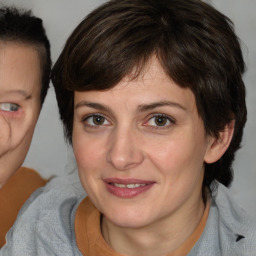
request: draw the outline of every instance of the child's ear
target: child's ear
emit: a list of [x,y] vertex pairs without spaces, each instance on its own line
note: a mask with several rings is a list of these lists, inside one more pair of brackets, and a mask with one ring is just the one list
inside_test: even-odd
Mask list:
[[228,148],[231,142],[234,131],[235,123],[235,121],[233,120],[225,126],[224,130],[219,133],[219,137],[217,138],[210,136],[209,137],[209,142],[205,156],[204,161],[209,164],[212,163],[213,163],[219,160]]

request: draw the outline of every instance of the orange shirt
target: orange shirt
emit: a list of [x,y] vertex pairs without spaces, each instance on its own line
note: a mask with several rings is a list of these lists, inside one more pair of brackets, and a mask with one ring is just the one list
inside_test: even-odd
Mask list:
[[[121,256],[123,255],[114,251],[105,241],[101,233],[100,224],[100,213],[93,205],[87,196],[81,203],[78,208],[76,213],[75,220],[75,230],[77,246],[82,254],[88,256],[102,255],[107,256]],[[170,256],[184,256],[188,254],[199,239],[203,231],[206,224],[209,212],[210,206],[210,200],[208,200],[206,206],[204,213],[201,220],[199,224],[195,230],[187,240],[178,248],[173,252],[167,255]]]
[[45,185],[47,181],[41,178],[39,174],[35,170],[23,167],[16,172],[0,190],[0,249],[5,243],[5,236],[8,231],[14,223],[18,213],[22,206],[29,197],[36,189]]

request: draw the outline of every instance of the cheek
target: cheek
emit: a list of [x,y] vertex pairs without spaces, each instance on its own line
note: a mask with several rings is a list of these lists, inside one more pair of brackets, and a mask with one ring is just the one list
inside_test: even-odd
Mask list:
[[96,140],[92,140],[89,135],[84,135],[80,132],[81,133],[76,133],[75,129],[73,133],[73,137],[72,141],[74,153],[79,171],[85,171],[89,170],[94,169],[99,165],[102,160],[104,154],[102,144]]
[[104,165],[102,162],[104,157],[99,150],[99,146],[96,142],[84,137],[80,134],[78,137],[73,135],[73,149],[77,164],[79,177],[82,185],[87,194],[93,199],[95,194],[98,189],[98,185],[97,181],[98,181],[101,174],[100,170],[104,169]]
[[11,118],[8,120],[9,132],[9,144],[10,150],[14,150],[16,148],[20,147],[24,148],[25,151],[29,148],[33,135],[37,120],[39,114],[37,113],[33,115],[25,113],[22,117],[18,118]]
[[21,136],[20,140],[15,142],[17,142],[20,144],[16,144],[16,148],[15,146],[14,151],[19,152],[20,156],[20,159],[24,159],[21,161],[23,162],[27,154],[30,147],[31,143],[33,137],[34,129],[35,126],[31,126],[28,130],[26,130],[25,136],[24,133],[19,135],[21,135]]
[[25,115],[23,118],[11,121],[11,127],[13,136],[13,140],[18,141],[22,141],[26,139],[32,138],[37,121],[38,120],[39,112],[34,112],[36,113],[30,113]]
[[181,136],[177,136],[173,137],[168,140],[164,140],[156,145],[155,144],[154,150],[151,150],[148,154],[151,160],[157,168],[157,169],[162,171],[165,175],[172,176],[173,181],[185,176],[189,177],[195,174],[195,172],[200,172],[202,168],[205,149],[205,144],[201,143],[199,138],[192,136],[185,135],[186,133],[181,134]]

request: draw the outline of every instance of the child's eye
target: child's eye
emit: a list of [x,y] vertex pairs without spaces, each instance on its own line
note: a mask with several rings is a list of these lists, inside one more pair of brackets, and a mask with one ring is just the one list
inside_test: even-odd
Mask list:
[[165,115],[156,115],[152,117],[151,117],[145,125],[159,127],[167,127],[174,123],[174,121],[169,117]]
[[100,115],[92,115],[87,117],[82,121],[85,123],[90,126],[106,126],[110,124],[110,122],[104,117]]
[[20,107],[20,106],[14,103],[0,103],[0,110],[4,111],[13,112],[18,111]]

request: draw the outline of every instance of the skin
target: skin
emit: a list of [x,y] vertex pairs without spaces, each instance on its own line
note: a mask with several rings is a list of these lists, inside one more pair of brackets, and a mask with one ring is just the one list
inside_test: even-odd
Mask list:
[[0,41],[0,124],[1,128],[0,143],[0,186],[6,183],[6,182],[22,164],[28,151],[32,138],[34,130],[40,111],[41,70],[39,56],[37,51],[34,47],[21,43]]
[[[191,90],[182,88],[175,84],[164,72],[157,59],[153,57],[144,71],[137,79],[133,80],[126,77],[112,89],[101,91],[75,92],[74,100],[73,147],[82,184],[92,202],[103,215],[102,222],[102,234],[106,241],[115,251],[128,255],[165,255],[173,251],[185,241],[195,229],[200,221],[205,208],[202,197],[202,184],[204,173],[204,162],[214,162],[224,153],[229,144],[233,129],[227,129],[228,132],[221,135],[219,140],[206,135],[202,119],[199,117],[194,96]],[[129,179],[135,179],[151,185],[144,191],[131,197],[118,196],[110,192],[106,183],[117,178],[120,183],[134,183]]]

